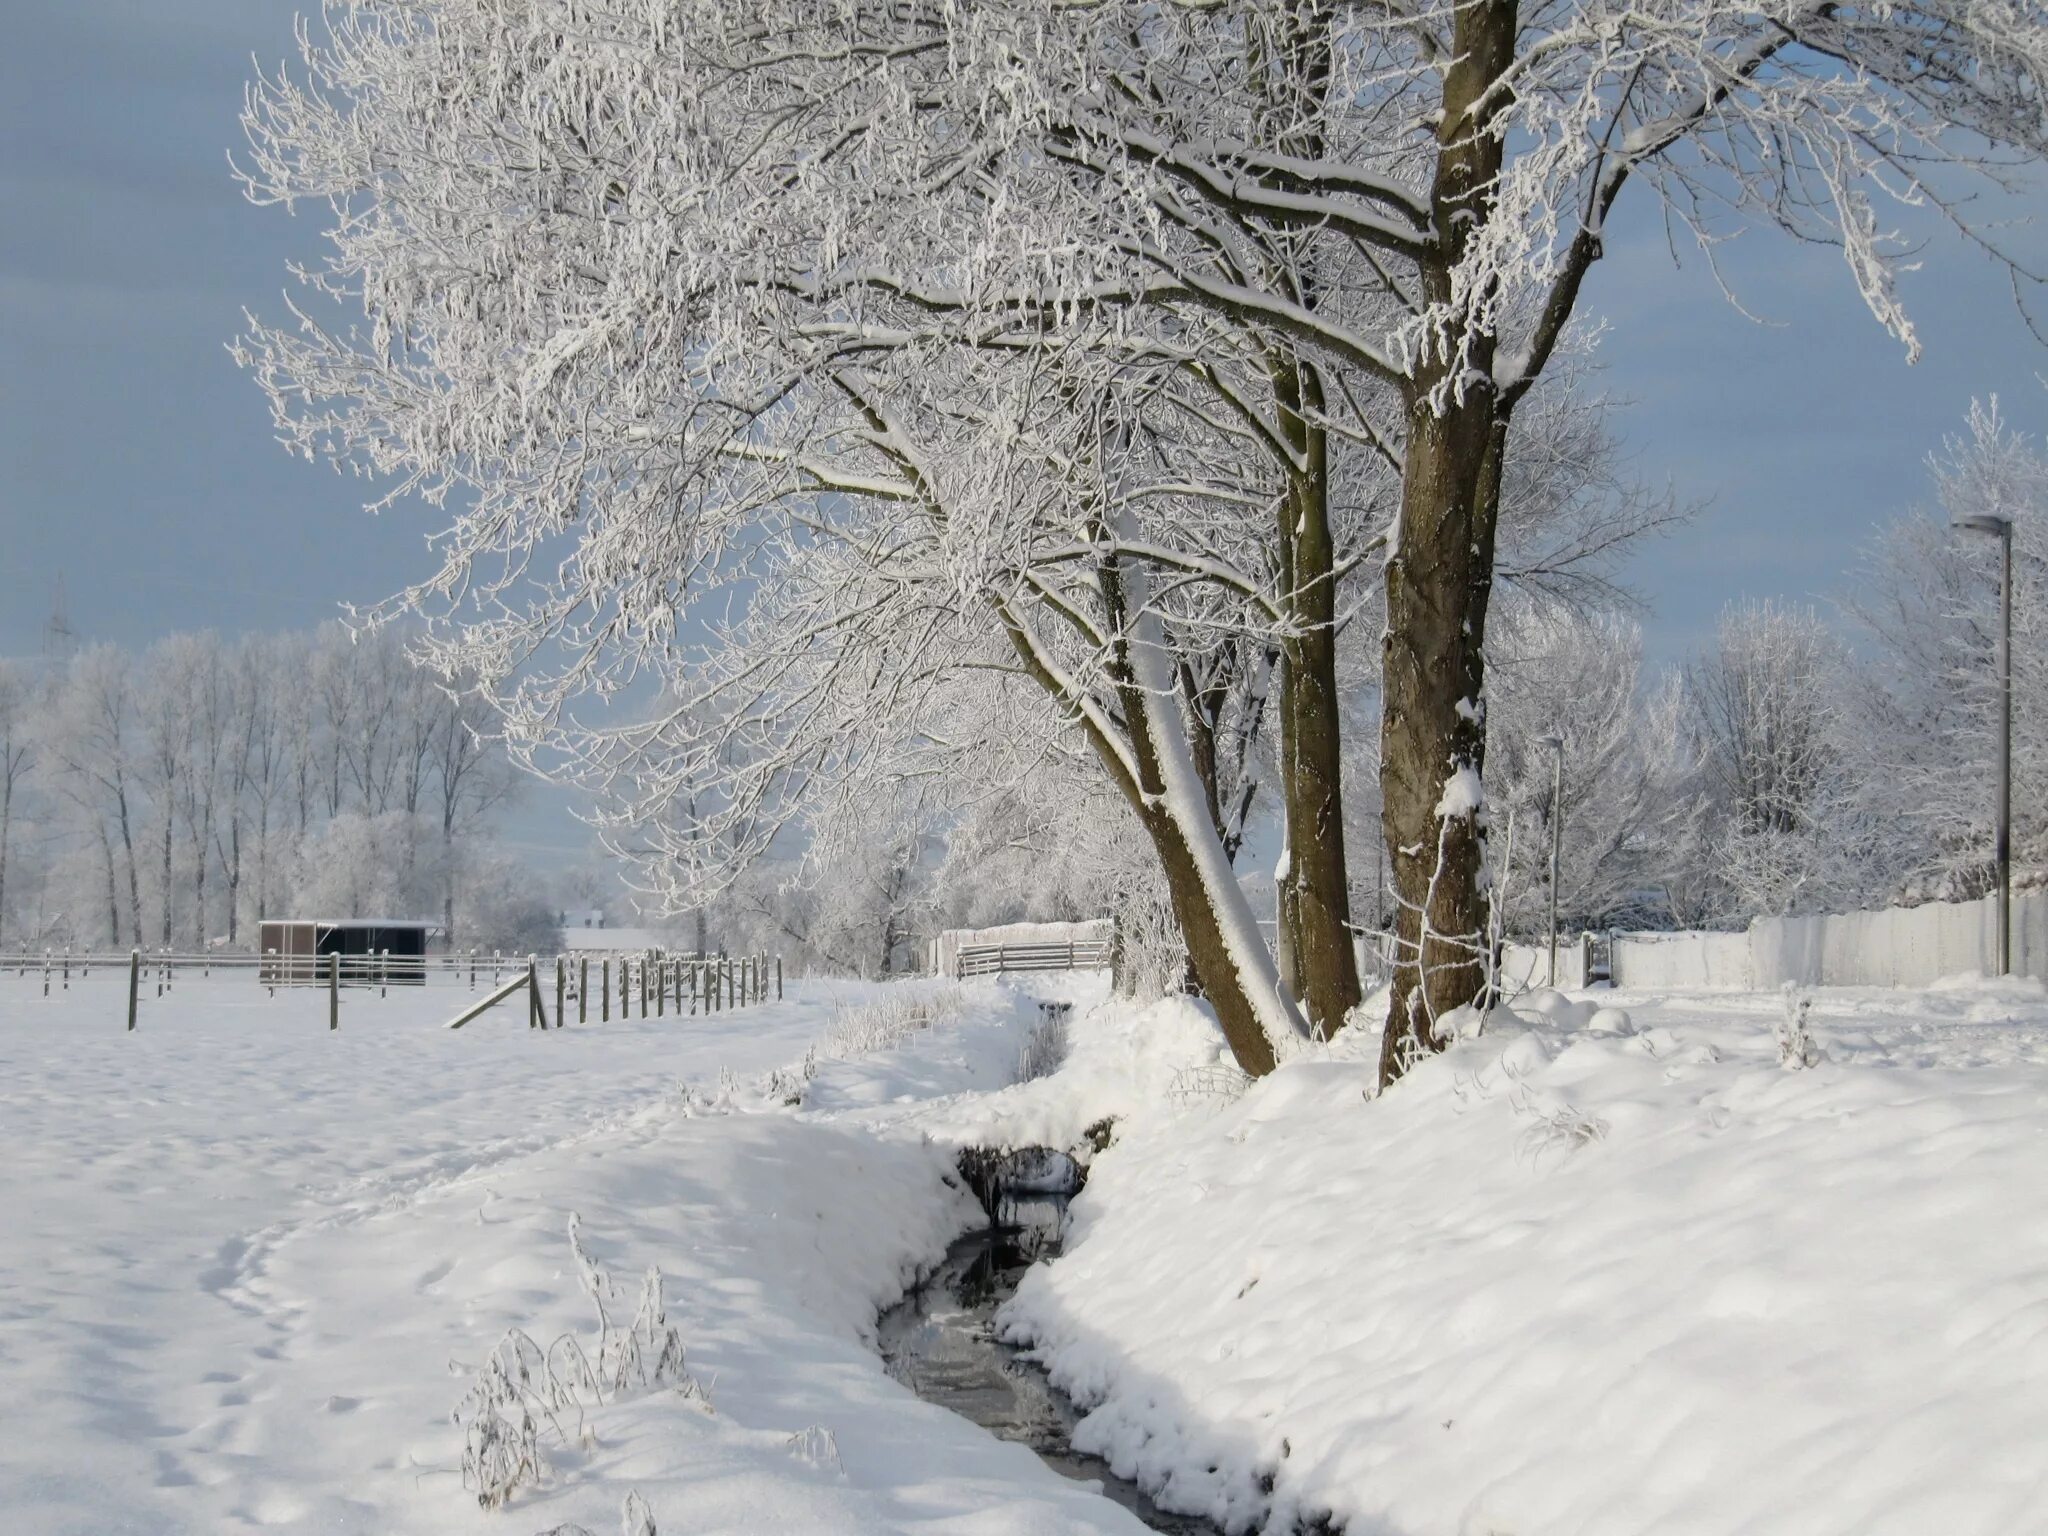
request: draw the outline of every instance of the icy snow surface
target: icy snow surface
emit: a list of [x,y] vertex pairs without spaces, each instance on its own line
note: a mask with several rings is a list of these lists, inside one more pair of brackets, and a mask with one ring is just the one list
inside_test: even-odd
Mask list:
[[2048,1531],[2048,1221],[2048,1000],[2034,984],[1818,994],[1811,1020],[1827,1060],[1809,1071],[1782,1071],[1773,1034],[1779,997],[1590,994],[1628,1017],[1572,1006],[1495,1019],[1369,1105],[1375,1054],[1363,1037],[1284,1068],[1237,1099],[1139,1129],[1096,1161],[1062,1260],[1031,1274],[1004,1316],[1011,1337],[1034,1341],[1057,1381],[1092,1411],[1075,1439],[1174,1506],[1244,1527],[1331,1514],[1360,1536],[1675,1536],[1679,1533],[1942,1536]]

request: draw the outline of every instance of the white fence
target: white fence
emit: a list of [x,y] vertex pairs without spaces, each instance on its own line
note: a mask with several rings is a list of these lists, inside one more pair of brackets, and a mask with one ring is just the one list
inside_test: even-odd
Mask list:
[[[1755,920],[1746,933],[1617,934],[1612,941],[1611,974],[1616,988],[1645,989],[1735,988],[1766,989],[1783,985],[1924,986],[1943,977],[1973,972],[1988,975],[1997,971],[1996,899],[1961,903],[1930,903],[1912,908]],[[2048,894],[2030,893],[2013,897],[2011,945],[2013,973],[2048,979]]]
[[1584,989],[1587,985],[1592,961],[1593,935],[1585,934],[1574,937],[1561,934],[1557,946],[1555,982],[1551,980],[1550,953],[1548,945],[1524,945],[1510,942],[1503,945],[1499,966],[1499,981],[1503,990],[1509,995],[1536,988]]
[[[1075,966],[1087,967],[1108,965],[1114,926],[1109,918],[1077,922],[1017,923],[988,928],[944,930],[932,941],[932,969],[935,975],[957,977],[1008,969],[1069,969],[1069,945]],[[1020,963],[1007,965],[993,962],[987,953],[975,955],[976,970],[963,969],[963,957],[967,951],[1014,950]],[[1045,949],[1045,955],[1032,957],[1042,963],[1022,964],[1026,949]]]

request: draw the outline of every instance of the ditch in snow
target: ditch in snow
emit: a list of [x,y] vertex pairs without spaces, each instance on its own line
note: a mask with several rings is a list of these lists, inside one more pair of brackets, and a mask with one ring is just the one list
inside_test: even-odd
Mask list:
[[1036,1364],[995,1336],[994,1317],[1030,1267],[1059,1253],[1068,1201],[1081,1185],[1084,1173],[1067,1154],[1034,1148],[1006,1154],[964,1153],[961,1171],[991,1216],[990,1225],[956,1239],[932,1275],[878,1320],[878,1347],[890,1372],[925,1400],[953,1411],[1006,1440],[1027,1445],[1053,1470],[1079,1482],[1090,1483],[1149,1527],[1178,1536],[1220,1536],[1220,1528],[1207,1520],[1161,1511],[1137,1485],[1115,1475],[1103,1459],[1072,1449],[1071,1435],[1080,1413]]

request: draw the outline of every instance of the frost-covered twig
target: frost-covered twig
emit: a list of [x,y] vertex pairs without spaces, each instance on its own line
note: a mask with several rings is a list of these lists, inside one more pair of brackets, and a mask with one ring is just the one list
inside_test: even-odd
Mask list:
[[659,1268],[646,1270],[631,1323],[616,1329],[610,1314],[616,1291],[603,1265],[582,1246],[580,1215],[570,1214],[568,1236],[579,1279],[598,1316],[598,1349],[595,1363],[577,1338],[564,1333],[543,1349],[525,1330],[511,1327],[492,1350],[452,1415],[465,1431],[462,1473],[464,1483],[485,1509],[502,1507],[520,1487],[543,1485],[549,1470],[541,1445],[544,1432],[565,1444],[573,1442],[560,1417],[572,1411],[576,1416],[575,1444],[593,1443],[586,1416],[590,1409],[615,1400],[631,1388],[668,1384],[709,1411],[709,1392],[688,1370],[679,1331],[666,1322]]

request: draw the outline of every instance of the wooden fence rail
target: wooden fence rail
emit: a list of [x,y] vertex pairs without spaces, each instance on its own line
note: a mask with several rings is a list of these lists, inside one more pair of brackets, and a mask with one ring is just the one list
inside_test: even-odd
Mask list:
[[1111,962],[1111,945],[1106,939],[965,946],[958,951],[958,975],[963,978],[1009,972],[1037,972],[1107,967]]

